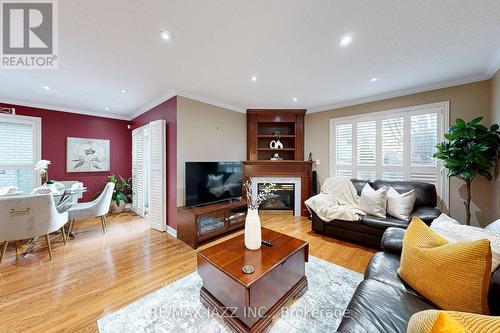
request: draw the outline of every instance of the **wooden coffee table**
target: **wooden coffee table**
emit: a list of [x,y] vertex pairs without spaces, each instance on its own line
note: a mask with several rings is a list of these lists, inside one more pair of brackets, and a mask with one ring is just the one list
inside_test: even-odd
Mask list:
[[[261,249],[253,251],[245,248],[244,243],[244,235],[240,235],[198,252],[197,258],[198,266],[198,272],[204,282],[200,292],[201,302],[207,307],[216,310],[226,321],[233,328],[238,332],[264,332],[269,328],[272,322],[272,318],[292,297],[297,297],[307,290],[307,280],[305,276],[305,264],[308,260],[308,243],[304,241],[268,229],[262,228],[262,239],[273,243],[273,247],[262,245]],[[256,270],[251,274],[245,274],[241,269],[246,265],[251,265]]]

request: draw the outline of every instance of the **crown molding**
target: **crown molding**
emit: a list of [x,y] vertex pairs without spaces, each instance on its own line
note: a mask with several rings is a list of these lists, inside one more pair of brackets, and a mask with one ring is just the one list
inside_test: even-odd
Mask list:
[[133,114],[130,114],[128,117],[129,120],[132,120],[141,115],[149,111],[155,107],[172,98],[173,97],[177,96],[175,89],[169,89],[168,91],[156,98],[139,109],[139,111]]
[[0,103],[8,104],[12,104],[18,106],[37,108],[46,110],[51,111],[64,112],[69,113],[86,115],[90,116],[106,118],[122,120],[131,120],[126,116],[122,116],[114,114],[105,113],[101,113],[80,109],[72,109],[68,108],[42,104],[32,103],[24,101],[14,99],[0,98]]
[[492,58],[487,67],[485,72],[489,77],[490,79],[493,75],[497,74],[496,73],[500,68],[500,47]]
[[464,78],[453,80],[439,82],[408,89],[375,95],[358,99],[351,100],[308,109],[307,114],[315,113],[363,104],[373,102],[404,96],[440,89],[486,80],[492,77],[487,74],[481,74],[481,75]]
[[200,95],[180,90],[182,91],[177,91],[177,96],[178,96],[204,103],[219,107],[233,111],[241,113],[246,113],[246,108],[241,107],[223,102],[218,100],[213,99]]
[[142,107],[139,111],[133,114],[128,116],[128,119],[131,120],[149,111],[155,107],[165,102],[171,98],[177,96],[208,104],[226,109],[233,111],[242,113],[246,113],[246,109],[217,100],[213,99],[200,95],[185,91],[173,89],[170,89],[164,94],[160,96],[151,102]]

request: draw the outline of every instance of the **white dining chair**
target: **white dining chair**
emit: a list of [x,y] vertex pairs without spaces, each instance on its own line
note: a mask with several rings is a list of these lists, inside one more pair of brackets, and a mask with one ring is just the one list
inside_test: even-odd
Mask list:
[[93,201],[84,203],[78,203],[74,205],[68,210],[69,216],[68,216],[70,223],[69,230],[69,234],[73,234],[74,224],[76,220],[86,219],[96,217],[100,217],[103,233],[104,235],[106,232],[107,223],[106,220],[106,216],[109,212],[113,193],[115,185],[113,182],[108,182],[105,187],[103,191],[98,198]]
[[0,199],[0,241],[4,241],[0,259],[0,264],[5,255],[9,242],[16,241],[16,254],[19,248],[19,241],[45,236],[49,254],[51,260],[52,258],[52,250],[49,234],[61,229],[64,243],[66,244],[66,238],[63,226],[68,222],[68,213],[59,213],[56,209],[53,197],[49,194],[45,195],[39,195],[4,198]]

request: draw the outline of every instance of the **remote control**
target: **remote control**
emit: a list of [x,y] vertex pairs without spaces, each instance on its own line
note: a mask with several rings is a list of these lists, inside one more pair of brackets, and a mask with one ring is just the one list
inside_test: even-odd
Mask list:
[[273,245],[273,243],[268,241],[262,240],[261,243],[270,247],[274,246]]

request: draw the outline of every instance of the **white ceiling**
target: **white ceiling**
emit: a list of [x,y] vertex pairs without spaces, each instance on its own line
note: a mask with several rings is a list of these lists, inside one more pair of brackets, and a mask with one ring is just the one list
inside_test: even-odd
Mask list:
[[[474,0],[442,0],[438,1],[390,0],[369,1],[353,0],[213,0],[152,0],[148,1],[126,0],[59,0],[59,70],[0,71],[0,101],[111,115],[128,119],[174,93],[217,103],[236,110],[257,107],[304,107],[315,111],[377,98],[489,78],[500,63],[500,1]],[[348,33],[354,40],[347,48],[339,48],[339,40]],[[167,43],[159,37],[162,29],[169,30],[172,39]],[[252,74],[258,77],[257,82],[250,82]],[[372,77],[380,78],[374,83],[369,82]],[[52,87],[49,92],[42,88],[46,85]],[[129,91],[122,95],[121,88]]]

